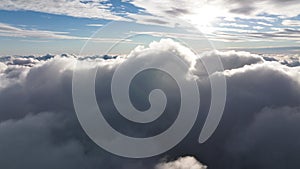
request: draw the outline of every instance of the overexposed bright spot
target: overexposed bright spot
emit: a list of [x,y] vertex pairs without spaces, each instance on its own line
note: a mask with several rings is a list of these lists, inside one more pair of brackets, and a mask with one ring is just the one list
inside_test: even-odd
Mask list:
[[185,15],[183,19],[192,24],[202,32],[205,33],[209,33],[213,32],[213,28],[212,23],[215,22],[217,17],[221,15],[220,14],[221,10],[216,7],[209,5],[203,5],[202,7],[194,11],[190,14]]

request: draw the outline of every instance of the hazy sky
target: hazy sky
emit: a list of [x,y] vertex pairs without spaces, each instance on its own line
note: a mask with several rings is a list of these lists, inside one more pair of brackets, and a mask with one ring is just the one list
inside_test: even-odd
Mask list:
[[[189,24],[203,33],[207,38],[217,49],[232,48],[257,48],[288,47],[298,46],[300,39],[299,32],[300,22],[299,11],[300,3],[296,0],[283,1],[275,0],[270,1],[262,0],[247,1],[233,0],[228,0],[174,1],[168,0],[152,3],[151,1],[139,0],[61,0],[57,1],[49,0],[42,1],[26,0],[2,0],[0,3],[0,55],[27,54],[64,53],[73,53],[78,54],[83,46],[86,40],[90,37],[99,29],[111,21],[122,21],[121,26],[115,27],[120,32],[116,33],[109,28],[113,34],[105,31],[105,38],[100,36],[94,49],[90,50],[90,54],[98,54],[103,51],[95,50],[99,45],[115,43],[118,39],[121,34],[132,35],[141,33],[155,36],[160,33],[168,34],[172,33],[172,37],[181,37],[188,41],[193,41],[198,44],[201,39],[199,32],[191,31],[185,24]],[[128,28],[128,22],[136,24],[135,28]],[[197,47],[207,48],[201,45]],[[178,28],[183,30],[173,30]],[[121,49],[118,53],[123,52]],[[140,41],[134,43],[140,43]]]

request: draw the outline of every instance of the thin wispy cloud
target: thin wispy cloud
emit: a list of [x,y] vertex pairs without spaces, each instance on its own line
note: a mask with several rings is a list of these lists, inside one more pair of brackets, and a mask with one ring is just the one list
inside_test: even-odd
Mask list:
[[42,30],[27,29],[15,27],[4,23],[0,23],[0,36],[5,37],[18,37],[25,38],[29,37],[33,38],[50,39],[75,39],[80,40],[85,39],[87,38],[72,36],[68,34],[70,33],[66,32],[61,32]]
[[101,24],[88,24],[85,26],[94,27],[103,27],[105,25]]
[[29,0],[4,0],[0,2],[0,9],[3,10],[24,10],[40,12],[48,13],[52,14],[65,15],[74,17],[91,18],[98,18],[116,20],[120,20],[124,19],[124,18],[114,14],[114,13],[110,11],[110,5],[108,4],[103,4],[102,5],[101,0],[82,1],[78,0],[60,0],[56,1],[50,0],[41,1]]
[[[51,0],[43,1],[5,0],[0,2],[0,10],[11,11],[30,11],[80,18],[96,19],[100,23],[94,22],[84,23],[83,25],[92,29],[103,27],[107,21],[119,21],[134,22],[145,26],[149,25],[167,27],[186,27],[190,24],[209,36],[216,35],[210,38],[213,40],[227,42],[236,42],[256,40],[258,39],[267,42],[278,38],[299,41],[298,37],[292,34],[288,29],[292,29],[300,25],[297,17],[300,13],[298,9],[300,6],[296,0],[284,1],[273,0],[269,1],[265,1],[253,0],[251,4],[236,0],[190,1],[191,0],[175,1],[171,1],[167,0],[154,3],[150,1],[138,0],[114,2],[98,0],[86,1],[73,0],[69,1],[65,0],[61,0],[55,1]],[[83,39],[80,37],[87,37],[93,33],[91,30],[83,35],[79,35],[76,31],[65,32],[63,25],[58,25],[59,30],[50,31],[44,30],[31,30],[23,28],[16,28],[21,29],[11,33],[2,31],[0,36],[8,36],[41,38],[74,39]],[[73,30],[78,30],[81,28],[69,28]],[[272,35],[277,33],[280,35]],[[261,37],[256,35],[262,35]]]
[[292,27],[300,27],[300,21],[298,20],[283,20],[282,23],[282,25]]

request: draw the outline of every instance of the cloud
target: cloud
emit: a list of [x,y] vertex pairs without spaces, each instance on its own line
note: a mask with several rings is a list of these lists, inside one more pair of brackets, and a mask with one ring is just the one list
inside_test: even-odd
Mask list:
[[270,61],[276,61],[284,65],[286,65],[290,67],[296,67],[300,65],[300,60],[298,54],[290,55],[274,54],[270,56],[267,55],[263,57],[265,58],[263,59]]
[[230,51],[224,52],[216,51],[212,51],[210,52],[206,52],[202,53],[202,57],[205,58],[209,59],[216,56],[221,58],[222,63],[225,70],[229,70],[234,69],[241,68],[247,65],[257,64],[260,63],[264,62],[263,58],[261,56],[247,52],[242,52]]
[[[243,134],[256,123],[256,119],[263,115],[265,109],[270,109],[269,115],[272,116],[273,110],[279,109],[282,116],[288,119],[293,118],[288,109],[292,109],[295,113],[300,110],[296,107],[300,105],[299,80],[295,77],[299,75],[299,68],[289,68],[278,63],[274,62],[265,62],[252,65],[247,65],[243,67],[225,71],[226,76],[227,74],[228,93],[226,109],[220,125],[212,139],[201,148],[193,151],[195,153],[202,151],[201,155],[212,156],[207,158],[208,161],[202,159],[209,167],[216,168],[231,168],[235,169],[252,167],[257,168],[281,168],[285,165],[283,161],[294,155],[289,155],[276,150],[279,146],[286,151],[293,151],[293,145],[297,146],[297,143],[289,143],[289,141],[282,139],[280,145],[276,144],[272,139],[267,139],[267,133],[274,133],[273,139],[286,138],[282,132],[277,133],[277,129],[285,125],[289,126],[288,123],[284,124],[275,121],[268,123],[262,119],[261,123],[266,125],[251,131],[256,134],[263,130],[266,136],[261,139],[255,135],[250,136],[245,138]],[[290,162],[292,168],[298,165],[296,160]],[[253,146],[252,142],[255,142],[262,145],[260,147]],[[218,155],[209,151],[219,151]],[[275,150],[278,153],[270,157]],[[286,133],[290,129],[284,129]],[[213,159],[219,159],[217,163]],[[264,146],[269,147],[266,150]],[[274,161],[275,157],[279,159]],[[244,143],[249,142],[249,145]],[[275,112],[274,117],[277,116]],[[240,139],[245,141],[243,143]],[[188,145],[188,140],[186,144]]]
[[162,26],[173,27],[177,22],[178,24],[179,20],[175,18],[171,20],[170,20],[167,18],[163,17],[159,17],[151,15],[142,15],[133,13],[129,13],[127,16],[130,18],[134,19],[136,23],[138,23],[148,25],[157,25]]
[[111,5],[100,3],[104,1],[98,0],[87,1],[73,0],[60,0],[56,1],[52,0],[38,1],[39,2],[32,0],[3,0],[0,4],[0,9],[5,10],[21,10],[34,11],[48,13],[52,14],[65,15],[74,17],[89,18],[95,18],[113,20],[125,20],[125,19],[117,15],[113,14],[110,10],[110,6]]
[[156,169],[205,169],[208,167],[202,164],[193,157],[189,156],[185,156],[187,157],[181,157],[174,161],[169,162],[161,163],[156,166]]
[[[166,0],[154,3],[150,1],[141,0],[123,1],[119,6],[108,1],[96,0],[88,1],[70,0],[62,0],[56,1],[50,0],[37,2],[32,0],[28,1],[22,0],[5,0],[0,2],[0,9],[5,10],[18,10],[35,11],[47,13],[71,16],[76,17],[126,21],[135,22],[148,25],[156,25],[170,27],[176,27],[179,25],[186,27],[187,23],[195,26],[203,32],[208,34],[213,33],[212,40],[227,42],[235,42],[251,40],[271,40],[275,35],[271,37],[250,35],[248,33],[260,30],[260,33],[269,35],[268,27],[276,26],[276,21],[283,20],[281,25],[292,27],[299,25],[296,20],[292,20],[291,17],[295,17],[299,15],[299,4],[297,0],[282,1],[274,0],[268,1],[254,0],[251,4],[236,0],[218,0],[206,1],[202,0],[198,1],[186,0],[175,1]],[[85,38],[68,35],[66,32],[60,32],[37,30],[17,29],[7,32],[1,31],[0,36],[35,37],[65,39],[83,39]],[[213,29],[215,20],[229,21],[234,19],[235,23],[225,22],[220,24],[221,28]],[[124,11],[122,3],[130,4],[132,8],[139,12]],[[294,40],[299,41],[298,37],[287,36],[288,40]],[[249,20],[258,26],[244,23]],[[86,26],[101,26],[101,24],[89,24]],[[222,29],[222,27],[230,27],[226,29]],[[254,29],[245,29],[251,27]],[[5,29],[3,25],[1,29]],[[264,30],[265,26],[268,30]]]
[[101,27],[105,25],[101,24],[88,24],[85,26],[94,27]]
[[264,29],[264,27],[258,26],[253,26],[253,29],[259,30]]
[[300,21],[298,20],[283,20],[282,23],[282,25],[287,26],[292,26],[293,27],[294,26],[299,27],[300,25]]
[[[229,150],[234,154],[234,157],[238,160],[243,161],[243,166],[251,165],[255,168],[269,168],[269,166],[273,166],[272,168],[278,169],[283,168],[292,168],[300,165],[299,161],[295,160],[300,149],[300,143],[299,145],[300,138],[297,132],[299,128],[300,112],[300,107],[282,107],[278,108],[266,108],[259,112],[255,118],[252,123],[244,132],[239,134],[228,146],[235,146],[238,148]],[[255,158],[250,154],[254,154],[257,156]],[[245,159],[241,159],[242,156]]]
[[216,28],[213,36],[208,35],[208,36],[211,40],[220,41],[227,42],[225,41],[236,42],[234,41],[241,42],[257,41],[264,42],[281,40],[285,40],[298,41],[299,39],[299,31],[298,29],[290,28],[274,28],[270,31],[262,31],[260,30],[264,28],[259,26],[255,26],[254,25],[253,30],[249,29],[245,29],[227,28],[221,28],[223,27]]
[[[8,24],[2,23],[0,23],[0,37],[16,37],[23,38],[25,39],[20,39],[23,41],[40,43],[43,42],[47,42],[49,41],[30,40],[24,38],[35,38],[42,39],[51,40],[55,39],[55,40],[59,39],[66,40],[89,40],[95,42],[102,42],[113,43],[118,42],[122,40],[122,43],[135,43],[130,41],[132,40],[126,40],[118,38],[98,38],[96,37],[91,39],[90,37],[76,36],[70,35],[69,32],[61,32],[44,30],[28,29],[20,28],[12,26]],[[87,26],[95,26],[99,27],[104,25],[98,24],[88,24]]]
[[266,26],[270,27],[268,26],[272,26],[273,25],[265,22],[256,22],[256,24]]
[[[275,35],[271,37],[261,36],[254,36],[247,33],[258,32],[264,34],[269,34],[271,27],[277,26],[277,22],[281,20],[283,25],[290,28],[297,25],[297,20],[291,20],[290,18],[298,16],[300,13],[298,9],[300,4],[296,0],[284,1],[280,1],[276,0],[266,1],[255,0],[250,4],[244,1],[232,0],[192,1],[188,0],[174,2],[169,0],[153,3],[151,1],[139,0],[127,1],[140,8],[141,14],[129,14],[128,17],[136,19],[137,23],[148,24],[152,24],[166,26],[176,26],[180,25],[186,28],[186,23],[188,23],[199,29],[206,34],[213,34],[212,40],[227,42],[234,42],[255,40],[266,41],[272,40]],[[293,38],[289,35],[288,40],[298,40],[298,38]],[[230,20],[235,22],[226,22],[229,20]],[[225,30],[224,27],[228,27]],[[254,28],[252,29],[246,29],[248,28]],[[283,40],[286,37],[282,37]],[[222,22],[219,24],[215,23]]]
[[[153,3],[142,0],[134,0],[130,2],[139,7],[143,8],[147,12],[155,16],[173,17],[175,16],[179,17],[190,16],[200,16],[204,10],[207,15],[211,15],[215,17],[228,17],[232,18],[236,17],[245,18],[256,18],[259,14],[263,14],[278,15],[289,17],[297,16],[299,13],[298,9],[299,5],[298,1],[294,0],[288,1],[280,1],[276,0],[268,1],[263,1],[255,0],[250,4],[243,1],[233,0],[228,0],[224,1],[219,0],[207,1],[172,1],[166,0],[159,3]],[[212,9],[213,13],[209,13],[206,9]]]
[[[210,36],[212,40],[226,42],[263,41],[271,41],[275,39],[299,41],[299,37],[284,30],[279,28],[281,31],[273,32],[268,29],[277,29],[272,27],[277,26],[277,22],[282,20],[282,25],[287,26],[289,30],[298,25],[298,21],[291,18],[300,15],[298,1],[294,0],[284,1],[273,0],[267,1],[254,0],[251,4],[236,0],[218,0],[206,1],[202,0],[198,1],[186,0],[175,1],[166,0],[154,3],[150,1],[141,0],[123,1],[119,4],[115,4],[108,1],[96,0],[88,1],[70,0],[62,0],[56,1],[50,0],[38,2],[34,1],[16,0],[6,0],[0,2],[0,9],[5,10],[18,10],[35,11],[54,14],[65,15],[74,17],[93,18],[111,20],[115,20],[134,22],[147,25],[156,25],[168,27],[176,27],[180,26],[187,28],[191,24]],[[71,36],[66,32],[60,32],[41,30],[29,30],[17,28],[11,28],[15,30],[4,31],[4,26],[2,25],[2,31],[0,31],[0,36],[15,37],[30,37],[64,39],[88,39],[84,37]],[[122,3],[130,4],[131,8],[139,12],[124,11],[124,7]],[[99,27],[102,24],[89,24],[85,26]],[[218,26],[214,23],[221,22]],[[283,30],[287,35],[281,33]],[[251,34],[256,32],[260,34]],[[280,34],[278,38],[276,33]],[[230,20],[235,22],[227,22]]]
[[285,39],[292,40],[299,40],[300,37],[299,34],[300,31],[296,29],[290,28],[286,28],[284,29],[280,29],[276,31],[264,32],[257,32],[249,33],[248,36],[260,39],[266,38],[271,39],[276,39],[287,40]]
[[26,117],[20,120],[10,120],[0,123],[0,137],[1,135],[0,146],[1,150],[7,153],[0,153],[0,157],[2,161],[0,165],[1,167],[10,169],[27,168],[77,168],[84,168],[89,167],[89,159],[85,157],[84,149],[78,140],[72,139],[67,139],[60,143],[58,140],[54,140],[55,130],[63,130],[65,123],[61,123],[62,121],[58,114],[52,113],[41,113],[37,115],[26,115]]
[[[17,168],[88,168],[101,168],[106,169],[117,168],[128,169],[153,168],[166,169],[170,167],[189,168],[193,166],[197,168],[205,167],[194,158],[198,159],[210,168],[217,169],[229,168],[233,169],[248,168],[296,168],[299,164],[297,156],[299,151],[299,140],[298,131],[300,96],[299,66],[286,66],[279,57],[272,56],[268,58],[246,52],[229,51],[225,52],[215,51],[203,53],[199,56],[195,55],[187,48],[171,40],[164,40],[150,44],[150,47],[139,47],[132,51],[130,56],[107,57],[95,56],[84,57],[65,54],[61,55],[1,57],[0,68],[0,139],[0,149],[5,150],[0,152],[0,158],[5,160],[0,164],[0,168],[12,169]],[[169,62],[162,56],[170,52],[177,55],[189,65],[195,68],[190,72],[199,77],[197,81],[200,90],[201,104],[198,117],[195,125],[188,136],[177,146],[160,156],[146,159],[128,159],[115,156],[101,149],[92,142],[81,128],[74,111],[72,100],[72,76],[75,62],[79,61],[84,68],[89,69],[98,64],[99,70],[95,80],[97,100],[108,122],[120,132],[128,135],[141,137],[154,135],[163,131],[171,125],[176,115],[180,101],[178,88],[169,76],[158,72],[145,72],[137,76],[132,83],[130,98],[133,105],[142,110],[147,109],[149,105],[148,94],[154,88],[160,88],[165,92],[168,99],[166,114],[155,122],[144,125],[131,122],[123,118],[117,111],[112,101],[110,90],[111,79],[116,67],[130,57],[158,55],[157,60],[147,57],[145,64],[152,61],[163,65]],[[223,62],[225,70],[213,73],[212,77],[221,73],[226,76],[228,91],[226,105],[222,121],[213,136],[204,144],[198,144],[199,133],[206,117],[210,103],[210,83],[200,57],[213,58],[219,56]],[[182,158],[172,162],[159,162],[165,157],[172,159]],[[292,62],[298,61],[286,56],[285,60]],[[195,157],[182,157],[190,154]]]
[[234,27],[243,28],[250,27],[248,25],[233,23],[221,23],[218,25],[225,27]]
[[87,39],[83,37],[79,37],[68,35],[70,33],[66,32],[60,32],[43,30],[25,29],[12,26],[4,23],[0,23],[0,36],[7,37],[20,37],[25,38],[29,37],[33,38],[52,39]]
[[256,0],[249,4],[243,1],[233,0],[222,0],[205,1],[201,0],[196,2],[191,0],[180,1],[176,2],[167,0],[157,3],[153,3],[148,1],[142,0],[125,1],[122,3],[130,3],[140,12],[139,14],[122,11],[112,11],[113,7],[121,9],[120,6],[115,6],[111,3],[107,1],[97,0],[86,1],[72,0],[71,1],[65,0],[54,1],[50,0],[38,2],[30,0],[31,1],[19,0],[14,1],[12,0],[5,0],[0,2],[0,9],[5,10],[22,10],[35,11],[53,14],[65,15],[69,16],[87,18],[97,18],[111,20],[129,20],[119,15],[119,14],[136,15],[143,17],[147,16],[145,13],[151,14],[155,17],[163,17],[165,20],[175,16],[180,17],[191,16],[203,14],[211,11],[206,9],[214,9],[214,13],[209,13],[209,15],[213,15],[213,17],[227,17],[231,18],[238,17],[242,17],[247,18],[252,17],[254,18],[261,14],[277,15],[287,17],[292,17],[300,14],[298,10],[299,4],[297,0],[282,1],[276,0],[267,1],[265,0],[262,1]]

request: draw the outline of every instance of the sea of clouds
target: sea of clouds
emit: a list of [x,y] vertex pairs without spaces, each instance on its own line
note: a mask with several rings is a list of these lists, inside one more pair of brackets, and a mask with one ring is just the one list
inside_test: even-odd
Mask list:
[[[162,40],[143,48],[136,48],[128,57],[111,57],[105,56],[81,57],[69,54],[37,56],[4,56],[0,58],[0,168],[11,169],[31,168],[56,169],[110,169],[114,168],[123,169],[203,169],[207,166],[211,169],[246,169],[255,168],[290,169],[300,167],[300,137],[299,133],[300,125],[300,74],[299,57],[280,57],[259,55],[238,51],[211,51],[202,53],[194,57],[190,57],[191,51],[177,43],[170,40]],[[178,86],[163,81],[166,79],[173,80],[166,76],[155,76],[155,72],[146,72],[144,77],[137,78],[131,92],[131,100],[138,109],[145,109],[149,106],[147,100],[149,91],[154,87],[158,87],[165,91],[168,99],[165,116],[157,121],[147,125],[135,124],[123,118],[117,113],[112,101],[110,91],[110,84],[113,73],[117,66],[129,57],[138,57],[142,54],[149,54],[162,55],[161,59],[154,62],[166,63],[163,57],[163,52],[173,52],[193,68],[190,72],[196,77],[201,95],[201,105],[198,118],[194,127],[185,139],[171,150],[159,156],[145,159],[129,159],[116,156],[105,151],[96,145],[85,133],[77,120],[72,101],[72,79],[75,62],[82,62],[83,68],[96,65],[100,66],[95,81],[97,98],[109,123],[122,133],[134,136],[143,137],[157,134],[169,127],[176,116],[176,111],[180,102]],[[200,58],[208,59],[219,56],[224,64],[224,71],[214,73],[209,76],[221,74],[225,75],[227,82],[227,97],[225,110],[221,123],[212,137],[203,144],[198,144],[198,137],[206,117],[210,102],[210,83]]]

